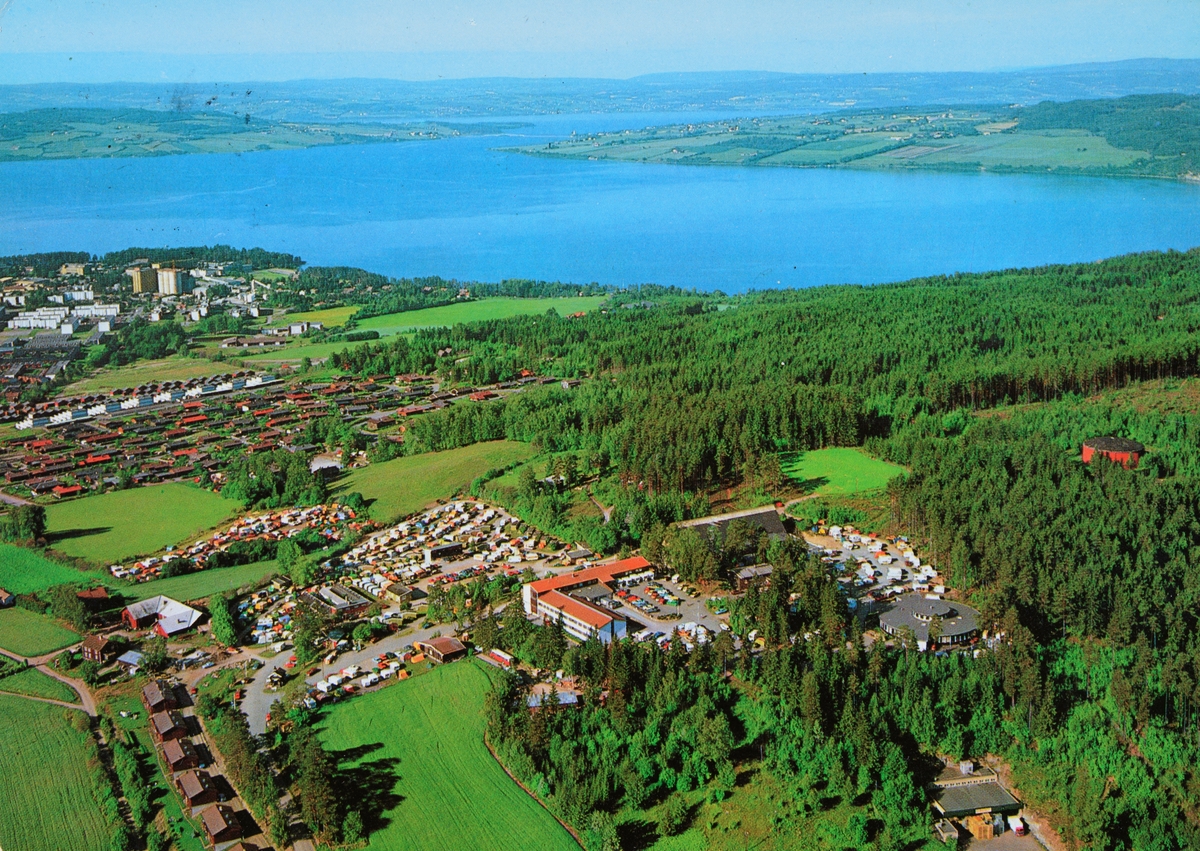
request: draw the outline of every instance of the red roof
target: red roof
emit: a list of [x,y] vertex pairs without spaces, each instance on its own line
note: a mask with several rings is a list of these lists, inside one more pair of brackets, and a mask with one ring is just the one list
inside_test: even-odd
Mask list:
[[542,605],[548,605],[597,629],[604,629],[612,623],[614,616],[601,611],[592,606],[568,596],[558,591],[549,591],[538,595],[539,612]]
[[625,574],[647,569],[652,565],[643,556],[635,556],[609,564],[598,566],[537,581],[531,584],[531,589],[539,595],[556,590],[576,587],[596,582],[607,583]]

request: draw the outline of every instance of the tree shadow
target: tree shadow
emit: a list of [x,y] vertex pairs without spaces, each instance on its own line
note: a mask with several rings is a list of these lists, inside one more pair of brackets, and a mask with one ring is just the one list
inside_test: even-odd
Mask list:
[[384,757],[362,761],[366,757],[384,747],[383,743],[372,743],[338,751],[332,751],[330,755],[338,766],[338,776],[335,782],[342,800],[353,801],[361,814],[365,831],[369,834],[384,828],[392,821],[384,814],[402,804],[405,798],[394,790],[401,779],[398,769],[401,760],[397,757]]
[[46,538],[47,542],[51,546],[58,542],[78,538],[86,537],[111,532],[113,527],[91,527],[66,530],[51,533],[47,533]]
[[643,819],[631,819],[620,824],[617,828],[620,841],[620,847],[626,851],[642,851],[652,846],[658,841],[659,837],[656,826]]

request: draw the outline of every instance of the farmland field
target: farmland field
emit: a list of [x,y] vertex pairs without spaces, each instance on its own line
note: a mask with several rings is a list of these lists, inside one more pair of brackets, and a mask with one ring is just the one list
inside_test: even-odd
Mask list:
[[66,387],[63,392],[69,394],[83,394],[99,392],[120,388],[129,388],[148,383],[179,380],[227,374],[239,370],[226,363],[216,363],[203,358],[189,358],[175,356],[156,360],[141,361],[125,366],[102,369],[94,374]]
[[810,492],[822,495],[843,495],[873,491],[883,489],[889,480],[904,472],[903,467],[873,458],[856,449],[846,448],[828,448],[820,450],[789,454],[781,458],[783,472]]
[[0,695],[0,799],[5,803],[0,809],[0,846],[11,851],[106,851],[109,847],[109,838],[99,799],[88,769],[88,733],[75,730],[67,720],[74,711],[17,697]]
[[500,468],[533,456],[534,450],[529,445],[510,441],[492,441],[446,451],[403,457],[351,471],[349,475],[339,481],[336,487],[338,493],[360,492],[368,501],[374,500],[369,509],[373,518],[385,522],[417,511],[440,497],[446,497],[469,486],[472,480],[492,468]]
[[47,507],[47,538],[54,549],[68,555],[105,563],[120,562],[140,555],[152,553],[168,545],[189,542],[199,534],[221,523],[240,509],[240,504],[212,492],[176,483],[168,483],[97,495]]
[[93,578],[93,575],[51,560],[32,550],[7,544],[0,544],[0,587],[16,594],[26,594],[60,584],[83,581]]
[[364,806],[371,847],[399,851],[456,851],[460,849],[527,849],[539,851],[579,849],[569,834],[535,801],[505,774],[483,744],[483,704],[490,676],[480,663],[463,661],[336,706],[325,717],[321,735],[328,749],[345,760],[342,768],[360,776],[360,787],[367,791],[358,803]]
[[165,595],[181,601],[196,600],[251,584],[277,571],[277,562],[272,560],[252,564],[206,570],[194,573],[152,581],[132,586],[123,586],[125,596],[140,600],[159,595]]
[[65,684],[49,676],[34,668],[28,668],[15,674],[0,679],[0,691],[58,700],[73,703],[79,703],[79,694]]
[[48,653],[77,642],[80,638],[76,633],[62,626],[47,616],[39,615],[22,608],[0,609],[0,648],[23,657],[37,656]]

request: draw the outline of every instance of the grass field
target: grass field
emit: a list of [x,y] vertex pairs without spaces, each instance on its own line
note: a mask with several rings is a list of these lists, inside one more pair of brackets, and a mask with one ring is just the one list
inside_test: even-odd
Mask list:
[[293,313],[289,313],[277,322],[273,321],[272,325],[283,325],[301,321],[322,323],[326,328],[341,326],[359,309],[359,305],[352,305],[321,310]]
[[441,327],[476,321],[490,320],[541,314],[553,308],[561,315],[592,310],[599,306],[606,298],[598,296],[590,297],[532,298],[492,298],[367,318],[358,322],[358,330],[376,330],[383,336],[430,327]]
[[126,595],[140,600],[159,595],[165,595],[184,602],[206,598],[214,594],[232,590],[255,583],[278,570],[277,562],[273,560],[246,565],[206,570],[195,573],[148,582],[123,589]]
[[240,504],[212,492],[176,483],[168,483],[102,494],[47,507],[47,536],[52,548],[67,555],[105,563],[120,562],[140,555],[154,552],[168,545],[189,542],[200,533],[217,525],[241,509]]
[[70,394],[85,394],[106,391],[119,388],[129,388],[155,382],[181,380],[229,373],[239,371],[227,363],[218,363],[202,358],[188,358],[176,356],[157,360],[141,361],[126,366],[102,369],[95,374],[68,386],[63,392]]
[[58,700],[73,703],[79,703],[79,694],[65,684],[33,668],[28,668],[20,672],[0,679],[0,691]]
[[371,517],[386,522],[417,511],[438,498],[448,496],[467,487],[472,480],[492,468],[501,468],[517,461],[525,460],[535,454],[529,445],[511,441],[494,441],[446,451],[400,458],[355,470],[336,484],[337,493],[359,492],[368,500],[374,500],[370,507]]
[[11,851],[108,851],[109,840],[100,802],[88,768],[88,733],[75,730],[67,719],[74,711],[16,697],[0,695],[0,802],[0,846]]
[[62,626],[47,616],[39,615],[22,608],[9,608],[0,611],[0,648],[22,657],[39,656],[65,647],[78,641],[79,637],[76,633]]
[[[382,338],[430,327],[445,327],[462,323],[540,314],[552,308],[562,315],[591,310],[599,306],[605,299],[598,297],[525,298],[499,297],[372,317],[359,321],[356,330],[376,330]],[[329,343],[300,343],[283,348],[247,356],[251,361],[265,363],[299,360],[304,357],[319,359],[360,344],[343,342]],[[326,313],[332,317],[328,324],[333,325],[332,321],[353,308],[339,308],[289,316],[288,320],[311,317],[316,321],[322,321],[319,316]]]
[[578,850],[576,843],[545,810],[507,777],[483,744],[483,706],[490,676],[480,663],[462,661],[334,707],[325,718],[321,735],[328,749],[340,754],[343,768],[359,775],[360,800],[371,834],[369,847],[400,851],[436,851],[529,849],[533,851]]
[[0,587],[16,594],[25,594],[51,587],[55,585],[92,579],[96,576],[53,561],[32,550],[7,544],[0,544]]
[[904,472],[904,467],[875,459],[856,449],[846,448],[830,448],[820,450],[789,454],[781,458],[783,473],[802,485],[806,491],[822,495],[843,495],[873,491],[883,489],[889,480]]

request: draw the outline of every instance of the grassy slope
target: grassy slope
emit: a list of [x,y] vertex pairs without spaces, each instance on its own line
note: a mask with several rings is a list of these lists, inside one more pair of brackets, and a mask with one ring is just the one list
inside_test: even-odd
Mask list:
[[490,469],[504,467],[511,463],[531,457],[534,451],[529,445],[508,441],[494,441],[442,452],[404,457],[356,470],[338,482],[336,488],[339,493],[360,492],[367,500],[374,500],[370,509],[373,519],[388,521],[419,510],[437,498],[449,496],[467,487],[473,479]]
[[383,336],[430,327],[452,326],[461,323],[490,320],[541,314],[553,308],[561,315],[595,309],[605,300],[602,296],[586,297],[539,298],[493,298],[366,318],[357,323],[359,330],[376,330]]
[[65,718],[72,711],[16,697],[0,696],[0,802],[0,846],[18,851],[103,851],[109,847],[109,839],[97,796],[87,768],[87,733],[74,730]]
[[29,695],[74,703],[79,703],[79,696],[73,689],[34,668],[29,668],[15,674],[0,679],[0,691]]
[[168,545],[188,542],[198,534],[215,526],[240,510],[240,504],[211,492],[176,483],[113,492],[49,506],[47,510],[47,532],[52,547],[65,554],[105,563],[118,562],[159,550]]
[[84,581],[94,578],[94,575],[80,571],[46,558],[38,552],[7,544],[0,544],[0,587],[14,594],[30,593],[60,584]]
[[[460,323],[541,314],[552,308],[562,315],[595,309],[604,301],[604,297],[524,298],[498,297],[367,318],[358,322],[357,330],[374,330],[384,337],[431,327],[453,326]],[[255,361],[297,360],[303,357],[321,358],[358,344],[341,342],[333,343],[298,344],[282,350],[270,351],[248,357]],[[327,313],[336,318],[342,308],[308,314],[297,314],[288,319]]]
[[889,480],[905,471],[902,467],[872,458],[857,449],[847,448],[830,448],[791,455],[782,459],[783,473],[804,484],[806,491],[824,495],[842,495],[874,491],[884,488]]
[[166,595],[181,601],[190,601],[206,598],[213,594],[231,590],[256,583],[263,578],[278,571],[277,561],[271,560],[247,565],[206,570],[195,573],[148,582],[124,589],[126,595],[139,600],[159,595]]
[[213,362],[203,358],[189,358],[174,356],[156,360],[140,361],[126,366],[101,369],[93,375],[69,385],[63,392],[69,394],[87,394],[115,389],[136,387],[147,383],[180,380],[224,374],[239,371],[228,364]]
[[39,656],[72,644],[80,640],[78,635],[46,616],[38,615],[21,608],[0,609],[0,647],[22,657]]
[[336,706],[326,717],[322,737],[331,751],[342,752],[343,766],[362,774],[363,804],[369,813],[378,811],[384,825],[372,825],[371,847],[399,851],[456,851],[464,848],[543,851],[578,849],[569,834],[542,808],[505,775],[483,744],[483,703],[490,679],[480,663],[463,661]]

